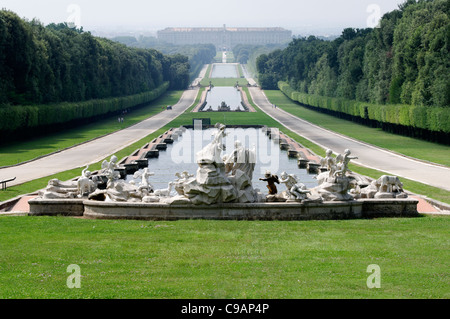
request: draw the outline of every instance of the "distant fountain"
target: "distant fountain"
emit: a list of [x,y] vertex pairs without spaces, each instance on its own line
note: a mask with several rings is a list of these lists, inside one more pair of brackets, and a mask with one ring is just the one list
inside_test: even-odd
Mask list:
[[226,112],[231,111],[231,107],[227,105],[225,101],[222,101],[218,109],[219,112]]

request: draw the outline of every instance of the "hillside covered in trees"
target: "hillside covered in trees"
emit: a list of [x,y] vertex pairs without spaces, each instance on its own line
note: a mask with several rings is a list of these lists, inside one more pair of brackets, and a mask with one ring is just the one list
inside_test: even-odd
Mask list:
[[[449,57],[450,39],[450,0],[407,0],[396,10],[384,15],[378,28],[370,29],[345,29],[340,37],[332,41],[326,41],[313,37],[294,39],[287,48],[259,56],[256,63],[261,86],[265,89],[277,89],[282,87],[290,93],[296,92],[295,100],[309,105],[347,114],[403,126],[409,126],[430,131],[450,133],[450,61]],[[402,105],[401,108],[384,108],[377,117],[371,110],[370,105],[386,106]],[[353,101],[362,102],[359,107],[342,101]]]
[[151,49],[129,48],[123,44],[106,39],[92,36],[89,32],[70,27],[66,23],[45,25],[36,20],[25,21],[9,10],[3,9],[0,12],[0,141],[38,133],[42,127],[56,127],[65,123],[79,123],[147,103],[162,95],[168,89],[185,89],[189,84],[189,66],[188,57],[181,55],[166,55],[156,50]]

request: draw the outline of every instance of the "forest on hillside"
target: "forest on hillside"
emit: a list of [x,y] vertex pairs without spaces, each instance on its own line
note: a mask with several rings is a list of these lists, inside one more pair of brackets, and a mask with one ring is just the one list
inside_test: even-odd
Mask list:
[[277,89],[279,80],[287,82],[291,88],[301,93],[340,98],[380,104],[398,104],[446,107],[450,107],[450,61],[449,57],[450,37],[450,0],[407,0],[395,10],[384,15],[378,27],[373,29],[345,29],[340,37],[332,41],[324,41],[313,36],[294,39],[286,49],[260,55],[257,60],[257,67],[260,85],[266,89]]
[[169,80],[172,89],[184,89],[189,84],[189,65],[187,57],[180,55],[167,56],[156,50],[131,48],[113,41],[92,36],[89,32],[70,27],[65,23],[44,25],[37,20],[25,21],[9,10],[2,9],[0,13],[0,105],[20,105],[74,102],[131,95],[153,90]]

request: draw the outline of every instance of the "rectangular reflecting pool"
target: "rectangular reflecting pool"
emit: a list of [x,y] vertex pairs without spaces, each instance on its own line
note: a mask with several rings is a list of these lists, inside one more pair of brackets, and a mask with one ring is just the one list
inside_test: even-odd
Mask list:
[[213,64],[212,68],[211,77],[212,78],[238,78],[239,76],[237,69],[237,65],[235,64],[228,64],[224,63],[222,64]]
[[206,105],[203,110],[205,111],[211,107],[212,110],[217,111],[219,108],[222,102],[225,102],[229,106],[231,111],[235,111],[238,108],[243,109],[241,104],[242,98],[241,94],[239,90],[233,87],[214,87],[207,93],[206,100]]
[[[307,169],[299,169],[297,163],[297,159],[288,157],[287,151],[280,149],[278,142],[274,141],[268,137],[262,128],[226,128],[227,136],[223,139],[224,149],[221,156],[223,156],[233,153],[235,140],[239,140],[246,148],[255,149],[256,159],[255,168],[252,181],[254,188],[258,188],[264,194],[268,194],[266,182],[259,181],[259,178],[263,178],[266,171],[268,171],[279,176],[284,171],[290,174],[295,174],[301,183],[305,184],[306,188],[313,188],[317,186],[317,181],[314,175],[308,174]],[[186,171],[195,176],[198,166],[196,159],[196,153],[212,141],[212,133],[216,130],[215,128],[200,130],[188,129],[171,144],[167,144],[167,150],[159,152],[159,158],[148,158],[148,169],[155,174],[148,179],[155,189],[163,189],[168,187],[168,183],[177,179],[175,173]],[[286,186],[283,184],[277,184],[278,192],[286,191]],[[134,179],[133,175],[129,175],[125,178],[129,182],[133,180],[138,184],[140,179]]]

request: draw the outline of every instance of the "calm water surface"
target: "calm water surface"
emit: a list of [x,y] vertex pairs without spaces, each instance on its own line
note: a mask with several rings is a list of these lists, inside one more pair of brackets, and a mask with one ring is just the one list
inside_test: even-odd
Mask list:
[[237,68],[235,64],[228,64],[224,63],[222,64],[213,64],[213,70],[212,68],[211,78],[238,78],[239,76],[237,70]]
[[233,87],[215,87],[207,93],[206,100],[207,104],[204,109],[205,110],[211,106],[213,110],[217,110],[223,101],[230,107],[232,111],[236,110],[239,106],[242,111],[243,109],[241,103],[242,99],[240,91]]
[[[264,177],[264,173],[268,170],[279,176],[284,170],[289,174],[295,174],[299,179],[301,183],[305,184],[308,189],[317,186],[317,180],[304,169],[299,169],[297,165],[297,160],[289,158],[286,151],[280,150],[278,144],[268,138],[266,134],[260,129],[246,128],[248,129],[236,128],[226,128],[227,135],[223,141],[226,148],[222,153],[222,156],[232,153],[234,149],[234,141],[239,140],[244,145],[249,148],[255,147],[256,151],[256,164],[253,176],[253,187],[260,189],[263,194],[267,194],[266,182],[259,181],[259,177]],[[199,151],[211,141],[211,135],[216,129],[198,130],[189,129],[172,144],[168,144],[167,150],[159,152],[159,158],[154,158],[148,159],[149,164],[148,168],[152,172],[156,174],[148,179],[152,185],[157,189],[168,188],[168,182],[176,180],[175,173],[180,172],[187,171],[195,176],[198,168],[196,161],[195,154]],[[276,186],[280,192],[286,189],[284,183]],[[133,175],[128,175],[126,180],[129,181],[133,180]],[[137,178],[136,183],[140,182]]]

